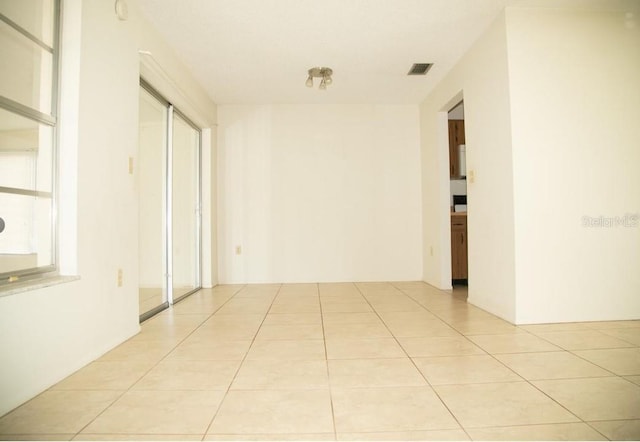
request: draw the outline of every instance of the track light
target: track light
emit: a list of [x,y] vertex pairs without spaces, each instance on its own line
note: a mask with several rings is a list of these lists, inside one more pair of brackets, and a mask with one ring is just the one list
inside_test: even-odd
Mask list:
[[326,90],[328,85],[332,84],[332,77],[331,77],[333,73],[332,69],[325,67],[315,67],[308,70],[308,77],[305,83],[306,87],[313,87],[313,78],[316,77],[321,79],[319,86],[319,90]]

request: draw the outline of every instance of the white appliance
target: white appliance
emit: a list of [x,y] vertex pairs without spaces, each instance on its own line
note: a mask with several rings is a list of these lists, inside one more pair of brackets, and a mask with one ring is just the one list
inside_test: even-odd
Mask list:
[[466,175],[466,144],[462,144],[458,146],[458,151],[459,149],[458,156],[459,166],[460,176],[465,177]]

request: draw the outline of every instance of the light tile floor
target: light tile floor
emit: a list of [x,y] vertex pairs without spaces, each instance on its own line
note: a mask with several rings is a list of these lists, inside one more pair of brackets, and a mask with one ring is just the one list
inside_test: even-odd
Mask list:
[[199,292],[142,324],[141,333],[0,419],[0,439],[99,440],[573,440],[640,439],[640,321],[514,326],[467,303],[463,296],[440,291],[420,282],[386,283],[288,284],[221,286]]

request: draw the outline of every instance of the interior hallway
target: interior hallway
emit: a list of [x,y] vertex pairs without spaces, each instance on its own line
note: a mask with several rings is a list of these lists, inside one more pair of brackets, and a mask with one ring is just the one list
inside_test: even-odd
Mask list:
[[96,440],[218,440],[223,439],[386,440],[485,440],[552,439],[595,440],[640,438],[640,321],[557,324],[517,327],[466,303],[465,297],[444,292],[421,282],[294,284],[220,286],[202,290],[142,324],[141,333],[0,419],[1,439]]

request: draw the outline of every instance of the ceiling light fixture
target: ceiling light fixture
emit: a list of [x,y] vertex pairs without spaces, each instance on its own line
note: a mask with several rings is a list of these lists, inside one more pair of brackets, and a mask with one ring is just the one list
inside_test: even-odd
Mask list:
[[306,87],[313,87],[313,78],[316,77],[321,78],[319,86],[319,90],[326,90],[328,85],[332,84],[332,77],[333,72],[331,68],[325,67],[315,67],[308,70],[308,77],[305,83]]

